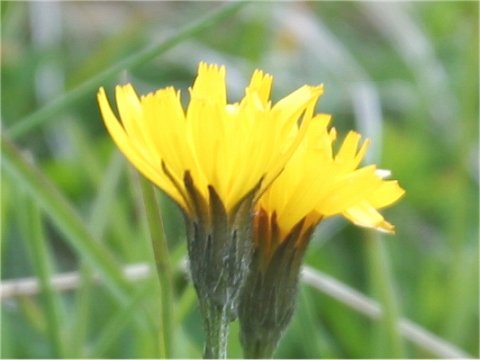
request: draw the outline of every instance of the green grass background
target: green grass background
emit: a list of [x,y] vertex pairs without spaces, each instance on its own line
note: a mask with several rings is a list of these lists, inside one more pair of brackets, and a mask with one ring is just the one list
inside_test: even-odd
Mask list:
[[[103,358],[201,357],[203,335],[195,294],[180,267],[186,251],[182,220],[176,208],[159,194],[172,265],[173,308],[169,324],[163,320],[158,279],[154,276],[131,283],[124,280],[118,270],[130,263],[154,263],[139,178],[115,147],[101,122],[95,96],[100,84],[111,94],[116,83],[132,82],[141,93],[170,85],[182,89],[185,101],[200,60],[227,65],[230,102],[238,100],[254,68],[260,68],[274,75],[273,100],[278,100],[301,85],[324,83],[326,90],[316,110],[333,114],[333,123],[342,135],[354,127],[373,139],[370,158],[391,171],[408,193],[400,203],[383,213],[397,228],[397,235],[379,237],[336,218],[321,224],[312,241],[304,262],[383,303],[391,311],[386,321],[373,321],[317,290],[302,285],[295,316],[276,354],[280,358],[315,358],[430,357],[434,356],[399,337],[394,331],[397,316],[404,316],[475,357],[479,357],[478,276],[478,81],[478,2],[287,2],[237,3],[224,10],[221,2],[1,2],[1,106],[2,128],[1,229],[1,281],[38,276],[43,294],[3,300],[1,311],[1,357],[8,358],[90,357]],[[77,289],[61,292],[49,286],[51,275],[76,270],[82,277]],[[358,104],[382,112],[378,122],[358,115]],[[230,357],[241,357],[236,326],[232,326]],[[160,341],[165,323],[173,345],[166,353]],[[101,273],[103,281],[95,285],[92,279],[94,274]]]

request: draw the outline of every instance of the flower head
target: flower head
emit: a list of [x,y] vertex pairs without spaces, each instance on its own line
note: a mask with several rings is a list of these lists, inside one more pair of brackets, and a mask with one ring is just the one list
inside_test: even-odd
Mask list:
[[[361,138],[359,134],[352,131],[348,133],[338,152],[334,156],[333,143],[336,139],[336,128],[328,129],[330,115],[320,114],[313,118],[305,137],[283,171],[260,199],[257,205],[257,224],[261,217],[274,218],[279,234],[279,239],[284,239],[300,221],[303,229],[311,228],[319,223],[324,218],[336,215],[342,215],[357,225],[372,228],[389,233],[394,232],[394,226],[385,220],[377,210],[395,202],[404,194],[404,190],[399,186],[397,181],[384,179],[385,171],[379,170],[373,165],[358,168],[367,150],[368,141],[360,142]],[[257,241],[266,241],[259,237]]]
[[[108,130],[122,152],[138,170],[178,203],[183,210],[191,216],[198,215],[198,202],[193,198],[190,187],[194,186],[199,198],[208,204],[213,189],[228,211],[234,208],[240,200],[256,187],[262,192],[280,172],[300,141],[311,118],[316,101],[323,91],[322,87],[303,86],[274,105],[269,100],[273,77],[258,70],[254,72],[243,99],[237,103],[227,103],[225,78],[226,72],[225,67],[200,63],[197,77],[190,91],[190,102],[186,111],[182,108],[180,92],[171,87],[159,90],[139,98],[131,85],[116,86],[116,100],[121,123],[112,111],[103,88],[97,93],[102,115]],[[303,116],[302,127],[298,128],[298,122]],[[291,138],[292,130],[298,135]]]
[[398,200],[405,193],[396,181],[387,181],[383,179],[384,171],[380,171],[373,165],[357,168],[365,155],[368,144],[367,140],[360,145],[360,135],[354,132],[349,132],[335,156],[332,146],[336,138],[336,129],[327,130],[331,116],[320,114],[312,119],[307,134],[281,173],[261,197],[256,206],[253,227],[254,251],[249,273],[242,294],[239,309],[239,317],[241,325],[241,339],[245,352],[245,357],[271,357],[293,314],[300,270],[304,253],[314,228],[323,218],[340,214],[356,224],[390,233],[394,231],[394,226],[387,222],[377,210]]

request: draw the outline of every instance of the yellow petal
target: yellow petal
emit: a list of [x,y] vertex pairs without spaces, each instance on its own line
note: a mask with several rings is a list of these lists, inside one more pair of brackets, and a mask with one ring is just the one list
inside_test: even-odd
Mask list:
[[97,96],[101,112],[107,129],[117,145],[122,151],[130,162],[145,176],[154,183],[165,191],[182,206],[185,208],[186,206],[179,193],[172,184],[165,180],[161,175],[162,172],[159,164],[156,166],[152,164],[149,160],[144,158],[141,153],[132,143],[122,127],[113,113],[107,99],[104,88],[100,88]]
[[375,174],[375,166],[370,166],[355,171],[337,180],[324,198],[320,199],[316,208],[317,211],[328,216],[341,213],[345,209],[357,203],[369,193],[377,189],[380,185],[381,181]]
[[323,85],[317,86],[316,87],[305,85],[295,91],[282,99],[274,105],[272,111],[275,117],[277,118],[278,126],[286,126],[290,125],[297,120],[304,111],[322,95],[324,90]]
[[352,171],[359,165],[363,158],[365,154],[369,143],[367,139],[363,144],[358,151],[358,145],[361,138],[360,134],[350,131],[342,144],[340,149],[335,157],[335,161],[343,167],[345,171]]
[[259,99],[262,103],[266,103],[269,101],[271,88],[273,79],[272,75],[266,74],[261,70],[256,70],[253,74],[249,85],[246,90],[246,94],[252,93],[256,93]]
[[368,204],[369,203],[365,201],[351,207],[343,212],[343,215],[355,224],[364,227],[372,228],[383,232],[390,233],[394,233],[394,226],[388,222],[384,220],[383,216],[377,212],[375,208]]
[[375,208],[382,208],[391,204],[397,201],[405,194],[405,190],[399,186],[398,181],[391,180],[389,181],[382,181],[381,185],[373,192],[367,196],[368,202]]
[[226,84],[225,82],[226,70],[224,66],[211,65],[202,62],[199,64],[198,75],[191,90],[192,98],[196,98],[207,102],[217,103],[222,106],[226,106]]
[[[264,189],[270,186],[271,182],[277,177],[302,141],[307,131],[312,118],[316,102],[323,92],[323,85],[315,87],[304,86],[281,100],[272,107],[272,114],[276,122],[275,127],[281,129],[276,131],[280,131],[279,138],[288,144],[283,154],[278,159],[275,166],[265,178],[262,185]],[[293,137],[291,135],[302,113],[303,113],[300,127]]]

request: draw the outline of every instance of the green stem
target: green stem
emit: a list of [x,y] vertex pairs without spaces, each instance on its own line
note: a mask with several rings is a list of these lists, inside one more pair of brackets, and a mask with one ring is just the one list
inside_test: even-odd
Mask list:
[[390,266],[388,256],[386,252],[385,245],[380,235],[376,233],[372,233],[367,242],[367,248],[371,270],[371,275],[374,287],[379,297],[380,302],[383,307],[383,315],[382,319],[386,336],[386,350],[389,352],[383,355],[396,358],[405,358],[404,345],[401,336],[399,326],[399,315],[398,306],[395,295],[393,278],[391,274]]
[[247,3],[239,1],[221,7],[217,10],[211,12],[188,25],[160,43],[135,52],[130,56],[121,60],[95,76],[87,80],[75,88],[67,92],[62,96],[54,100],[42,108],[19,120],[8,130],[9,135],[14,138],[24,135],[44,123],[56,119],[60,119],[59,113],[82,98],[91,93],[108,80],[122,71],[134,68],[146,62],[163,53],[197,33],[231,16]]
[[205,328],[206,336],[204,354],[204,359],[226,359],[227,357],[228,331],[229,327],[229,321],[227,313],[227,306],[220,307],[211,303],[203,307],[203,313],[205,320]]
[[275,351],[277,347],[278,341],[273,343],[258,343],[250,346],[244,347],[244,358],[249,359],[272,359]]
[[154,187],[144,178],[140,177],[141,187],[146,214],[155,260],[157,272],[160,284],[161,308],[160,312],[161,328],[161,334],[160,345],[162,358],[171,358],[173,348],[172,337],[174,328],[173,321],[172,275],[169,252],[161,216],[161,211],[156,198]]

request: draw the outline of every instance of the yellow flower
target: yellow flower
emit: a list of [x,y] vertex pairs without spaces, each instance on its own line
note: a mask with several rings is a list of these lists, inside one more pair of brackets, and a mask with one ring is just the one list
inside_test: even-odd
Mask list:
[[[131,85],[116,86],[116,100],[121,123],[111,109],[103,87],[99,90],[98,99],[102,115],[108,130],[121,151],[138,170],[178,203],[189,216],[198,215],[198,202],[191,190],[192,184],[202,200],[208,204],[212,189],[216,192],[227,212],[234,208],[247,194],[257,187],[260,192],[264,191],[280,172],[300,142],[311,118],[316,101],[323,91],[323,87],[303,86],[272,106],[269,98],[273,77],[258,70],[254,72],[243,99],[237,103],[227,104],[225,77],[225,67],[200,63],[196,80],[190,91],[190,102],[185,112],[181,105],[180,92],[170,86],[139,98]],[[302,118],[302,127],[297,125]],[[293,131],[297,136],[291,137]]]
[[[360,134],[349,132],[335,156],[332,147],[336,134],[335,129],[328,130],[330,115],[321,114],[314,117],[309,125],[308,132],[282,172],[261,197],[256,206],[253,227],[254,250],[247,279],[243,288],[239,304],[240,336],[245,358],[268,358],[272,357],[277,345],[293,314],[298,284],[298,278],[304,253],[315,227],[323,218],[340,214],[356,224],[390,233],[394,231],[394,226],[387,222],[377,210],[398,200],[404,193],[396,181],[386,181],[381,177],[386,171],[380,171],[373,165],[357,168],[365,155],[368,144],[367,140],[360,145]],[[296,136],[295,128],[290,136]]]
[[[200,63],[197,77],[190,91],[190,103],[185,111],[182,106],[179,91],[169,87],[139,98],[131,85],[116,86],[116,99],[120,121],[111,109],[103,87],[98,94],[100,109],[107,128],[119,148],[136,168],[169,196],[182,208],[186,220],[188,251],[191,277],[198,296],[206,334],[205,358],[224,356],[228,328],[227,324],[237,316],[239,295],[249,268],[253,246],[251,225],[254,203],[281,172],[304,137],[312,118],[316,102],[323,91],[323,87],[303,86],[273,105],[269,99],[273,77],[255,70],[241,102],[227,103],[224,67]],[[222,343],[222,351],[217,347]]]
[[[383,180],[384,170],[379,170],[373,165],[358,168],[367,150],[368,140],[360,144],[360,135],[354,131],[349,132],[336,155],[333,155],[332,145],[336,138],[335,128],[328,130],[330,115],[320,114],[312,119],[307,134],[282,172],[260,199],[257,206],[256,226],[268,224],[272,227],[272,218],[278,230],[278,241],[284,239],[297,224],[302,223],[302,232],[312,228],[324,218],[340,214],[355,224],[389,233],[394,232],[394,226],[385,220],[377,210],[397,201],[405,193],[396,180]],[[267,242],[271,241],[259,235],[256,241]]]

